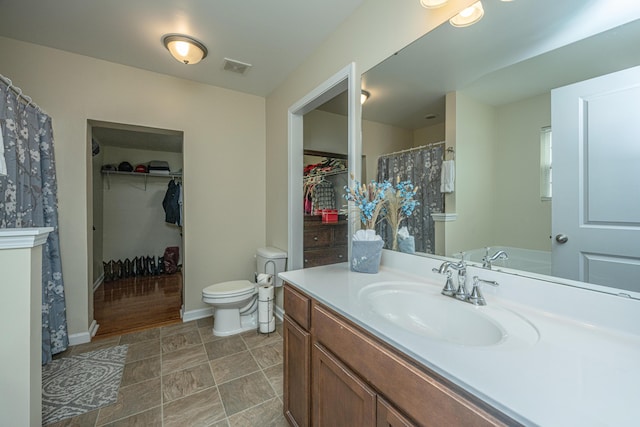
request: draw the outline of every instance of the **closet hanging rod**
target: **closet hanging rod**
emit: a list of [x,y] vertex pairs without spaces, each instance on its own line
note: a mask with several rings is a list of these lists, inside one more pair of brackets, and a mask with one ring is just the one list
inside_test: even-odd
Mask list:
[[331,176],[340,174],[348,172],[348,170],[346,169],[340,169],[342,170],[337,170],[306,175],[303,177],[306,181],[307,180],[315,178]]
[[447,142],[443,141],[439,141],[441,142],[437,142],[424,145],[394,152],[390,153],[382,154],[377,158],[381,158],[409,152],[425,149],[430,148],[441,145],[443,145]]
[[42,113],[47,114],[40,106],[33,102],[32,98],[22,93],[22,89],[16,86],[14,86],[12,81],[8,78],[1,74],[0,75],[0,79],[7,87],[7,89],[13,91],[17,96],[21,103],[25,103],[27,107],[30,105],[32,106]]

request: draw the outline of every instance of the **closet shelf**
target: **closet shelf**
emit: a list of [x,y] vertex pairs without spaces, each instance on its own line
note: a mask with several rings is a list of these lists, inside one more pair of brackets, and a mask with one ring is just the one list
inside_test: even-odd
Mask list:
[[102,170],[101,173],[102,175],[106,175],[107,179],[107,188],[110,189],[111,187],[110,175],[121,175],[134,176],[138,178],[144,178],[144,188],[146,192],[148,177],[159,178],[167,178],[169,179],[182,178],[182,172],[176,172],[167,174],[131,172]]

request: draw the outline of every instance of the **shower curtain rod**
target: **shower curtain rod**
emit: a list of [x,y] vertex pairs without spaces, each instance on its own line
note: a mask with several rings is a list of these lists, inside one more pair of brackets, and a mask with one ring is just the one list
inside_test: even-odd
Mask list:
[[0,74],[0,79],[7,87],[7,89],[12,90],[18,97],[21,102],[26,103],[27,108],[29,105],[33,106],[42,113],[47,114],[40,106],[33,102],[32,98],[22,93],[22,89],[18,87],[13,85],[12,81],[8,78]]
[[390,153],[383,154],[377,157],[381,158],[395,155],[410,152],[433,147],[433,146],[444,145],[446,141],[442,141],[438,142],[432,143],[417,147],[415,147]]

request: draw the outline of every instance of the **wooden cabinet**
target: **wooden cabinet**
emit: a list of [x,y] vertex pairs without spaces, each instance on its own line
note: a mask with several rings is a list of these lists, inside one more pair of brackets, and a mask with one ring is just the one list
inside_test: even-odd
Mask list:
[[319,266],[343,262],[347,261],[348,227],[347,220],[341,220],[336,223],[323,223],[320,216],[308,215],[304,217],[304,229],[303,244],[304,268]]
[[[284,297],[285,317],[285,385],[284,410],[291,425],[399,427],[422,426],[511,426],[520,424],[372,335],[335,312],[285,283]],[[306,403],[304,416],[290,417],[295,409],[292,403],[299,398]],[[303,371],[290,368],[296,363],[308,366],[311,353],[310,372],[302,379]],[[290,344],[296,336],[304,336],[306,340],[304,350]],[[293,395],[301,387],[310,394]],[[302,328],[299,322],[308,322],[307,328]]]
[[313,378],[312,397],[312,425],[317,426],[374,426],[376,417],[376,393],[326,349],[317,343],[312,348],[312,366]]
[[292,426],[306,427],[310,426],[311,367],[311,336],[308,331],[310,319],[310,298],[288,287],[284,287],[284,305],[285,313],[283,326],[284,340],[283,374],[284,380],[284,389],[283,404],[285,417]]

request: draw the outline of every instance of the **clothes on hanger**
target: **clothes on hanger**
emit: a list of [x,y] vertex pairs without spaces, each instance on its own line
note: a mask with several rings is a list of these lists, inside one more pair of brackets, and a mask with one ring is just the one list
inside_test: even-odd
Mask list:
[[165,211],[165,221],[168,223],[180,225],[182,224],[181,206],[181,184],[172,178],[168,185],[167,191],[163,200],[162,204]]

